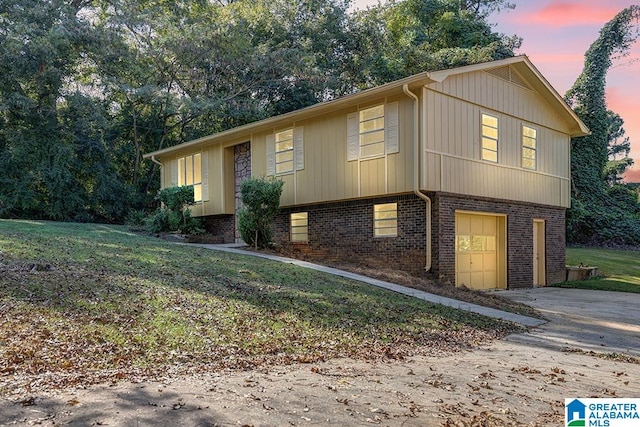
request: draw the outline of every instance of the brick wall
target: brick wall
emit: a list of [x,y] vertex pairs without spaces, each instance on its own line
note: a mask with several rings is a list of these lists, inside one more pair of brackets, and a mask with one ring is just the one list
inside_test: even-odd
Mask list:
[[[333,261],[354,263],[363,266],[383,268],[394,267],[417,275],[424,274],[425,258],[425,219],[426,211],[425,202],[412,194],[389,197],[364,199],[317,205],[282,209],[274,224],[275,237],[277,241],[291,249],[296,249],[306,254],[309,259],[328,259]],[[398,237],[373,237],[373,204],[398,202]],[[290,213],[307,212],[309,226],[308,237],[310,242],[302,244],[290,244]]]
[[235,243],[235,215],[214,215],[212,216],[206,216],[201,218],[203,226],[206,232],[211,234],[221,240],[219,243]]
[[[424,201],[412,194],[363,199],[282,209],[274,223],[275,240],[287,248],[302,252],[310,259],[346,262],[376,268],[397,268],[417,275],[430,277],[442,283],[454,285],[455,281],[455,211],[503,214],[507,216],[507,282],[509,288],[531,287],[533,280],[533,219],[545,220],[546,260],[546,283],[551,284],[563,281],[565,277],[565,210],[561,208],[480,198],[472,198],[446,193],[429,193],[432,200],[432,268],[429,274],[424,272],[426,250],[425,241],[426,206]],[[386,238],[373,237],[373,204],[398,202],[398,236]],[[224,236],[224,243],[235,242],[235,215],[217,215],[203,218],[205,229],[212,234]],[[309,224],[308,243],[290,243],[290,213],[307,212]]]
[[472,198],[443,193],[436,193],[431,195],[433,203],[432,216],[432,225],[434,240],[433,267],[441,282],[455,283],[455,210],[502,214],[507,215],[507,282],[509,288],[531,287],[533,282],[533,219],[545,219],[545,241],[546,283],[551,284],[563,281],[565,277],[565,209],[524,203],[506,202],[497,200]]

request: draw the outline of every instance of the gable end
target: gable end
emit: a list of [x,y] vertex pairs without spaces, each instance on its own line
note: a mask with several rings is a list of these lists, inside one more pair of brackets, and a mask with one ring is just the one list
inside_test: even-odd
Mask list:
[[498,67],[486,70],[485,72],[498,78],[516,85],[522,88],[533,91],[533,89],[521,75],[510,65],[506,66]]

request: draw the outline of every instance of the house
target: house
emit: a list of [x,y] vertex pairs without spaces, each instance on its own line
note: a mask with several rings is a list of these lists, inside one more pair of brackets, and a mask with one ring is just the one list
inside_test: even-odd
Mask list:
[[[586,419],[586,405],[579,400],[575,399],[566,406],[566,422],[570,423],[575,420],[582,420],[583,422],[579,425],[584,425],[584,420]],[[578,423],[573,424],[578,426]]]
[[532,287],[565,280],[565,211],[570,205],[570,138],[590,132],[526,56],[433,72],[427,72],[339,98],[144,155],[161,165],[161,186],[194,185],[197,203],[191,214],[202,217],[207,229],[230,242],[239,240],[235,217],[240,204],[239,183],[247,177],[276,176],[284,181],[280,215],[276,221],[276,238],[312,256],[361,262],[371,266],[392,266],[412,273],[427,274],[442,282],[477,289]]

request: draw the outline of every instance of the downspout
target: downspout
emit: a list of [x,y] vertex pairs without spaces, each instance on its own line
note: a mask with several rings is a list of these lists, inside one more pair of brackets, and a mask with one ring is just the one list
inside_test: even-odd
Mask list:
[[163,164],[157,160],[156,160],[155,156],[151,156],[150,158],[152,161],[153,162],[161,167],[163,167]]
[[413,131],[414,151],[414,193],[426,203],[426,257],[425,272],[430,272],[432,265],[432,248],[431,239],[432,229],[431,225],[432,209],[432,203],[430,198],[425,194],[420,191],[420,147],[421,145],[419,123],[419,98],[412,92],[408,89],[408,84],[403,84],[403,92],[414,101],[414,127]]

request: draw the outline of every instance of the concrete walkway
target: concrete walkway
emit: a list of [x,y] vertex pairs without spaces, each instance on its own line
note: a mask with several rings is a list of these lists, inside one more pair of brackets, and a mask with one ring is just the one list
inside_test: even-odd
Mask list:
[[545,323],[543,320],[490,308],[429,293],[415,289],[384,281],[357,274],[300,260],[239,249],[244,244],[187,244],[191,246],[196,246],[225,252],[257,257],[290,264],[369,284],[375,286],[420,299],[425,301],[475,313],[520,324],[529,327],[533,327],[541,325]]

